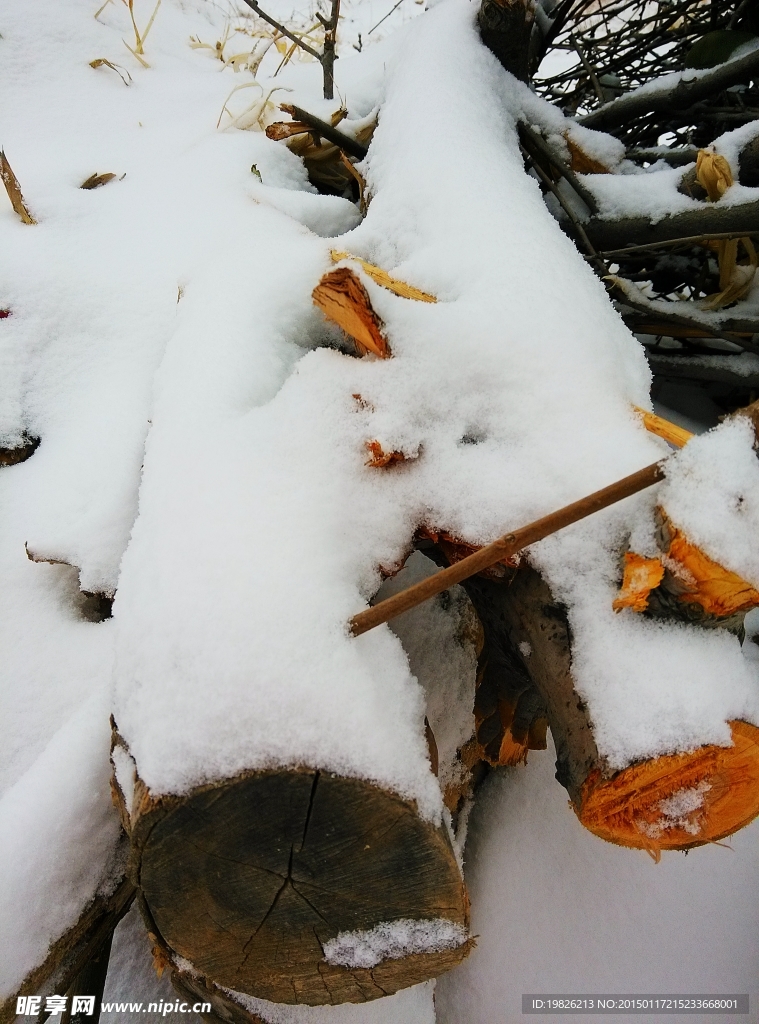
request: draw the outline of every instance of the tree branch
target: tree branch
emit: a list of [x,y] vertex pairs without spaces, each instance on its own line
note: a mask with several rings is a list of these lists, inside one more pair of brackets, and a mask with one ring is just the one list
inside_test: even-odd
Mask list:
[[585,127],[607,130],[622,125],[636,117],[653,112],[682,111],[698,102],[737,84],[744,82],[759,72],[759,46],[744,57],[728,61],[697,77],[685,81],[680,75],[677,82],[671,88],[654,91],[644,86],[614,100],[578,120]]
[[723,207],[719,202],[706,204],[699,208],[667,216],[653,224],[647,217],[630,217],[615,219],[592,218],[583,225],[585,234],[599,253],[623,249],[628,245],[639,245],[666,242],[697,235],[702,238],[707,235],[722,234],[740,237],[755,235],[759,230],[759,199],[752,202]]
[[294,119],[309,125],[316,133],[329,141],[348,154],[360,160],[367,156],[368,148],[354,139],[307,111],[295,105],[287,104],[281,104],[280,109],[289,114]]
[[263,19],[285,36],[293,41],[302,49],[321,62],[322,56],[300,38],[263,11],[259,6],[257,0],[243,0],[252,9]]

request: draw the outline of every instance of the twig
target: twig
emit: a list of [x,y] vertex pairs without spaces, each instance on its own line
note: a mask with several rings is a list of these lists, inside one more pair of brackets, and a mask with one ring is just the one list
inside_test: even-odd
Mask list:
[[325,99],[334,99],[334,64],[336,57],[336,36],[339,18],[340,0],[332,0],[331,16],[329,22],[325,22],[323,18],[320,18],[325,28],[324,46],[321,60],[323,71],[323,94]]
[[639,492],[665,478],[662,462],[657,462],[534,522],[516,531],[509,533],[434,575],[356,615],[350,621],[350,633],[357,636],[405,612],[483,570],[515,555],[530,545],[621,500]]
[[590,77],[600,103],[604,104],[606,100],[595,70],[588,60],[582,48],[575,35],[571,33],[570,39],[585,69]]
[[545,157],[568,182],[581,198],[592,214],[598,214],[598,202],[588,188],[580,182],[572,170],[564,164],[539,134],[535,132],[525,123],[519,123],[518,128],[520,135],[527,139]]
[[650,303],[630,295],[626,287],[627,283],[624,278],[609,276],[612,287],[612,292],[615,288],[620,294],[618,301],[635,311],[654,317],[666,323],[688,328],[696,328],[703,332],[703,336],[714,338],[729,342],[748,352],[759,354],[759,347],[754,343],[753,338],[748,339],[737,334],[724,332],[703,323],[699,320],[675,313],[664,311]]
[[282,34],[293,41],[302,49],[314,57],[321,63],[322,59],[322,55],[285,27],[263,11],[259,6],[257,0],[245,0],[243,1],[263,19],[275,28]]
[[653,163],[661,159],[671,166],[681,166],[695,161],[697,157],[698,147],[691,146],[662,152],[655,149],[632,148],[627,151],[626,157],[634,161],[645,161]]
[[339,18],[340,0],[332,0],[331,18],[327,20],[317,11],[317,18],[325,28],[324,48],[321,54],[299,37],[262,10],[256,0],[244,0],[244,2],[264,20],[299,47],[320,62],[323,72],[323,94],[325,99],[334,99],[334,61],[338,58],[335,51],[337,30]]
[[746,231],[709,233],[694,235],[637,245],[632,245],[621,249],[600,251],[599,254],[605,258],[626,255],[666,247],[682,245],[696,245],[710,241],[727,240],[744,237],[759,237],[759,230],[754,229]]
[[294,119],[309,125],[316,133],[329,141],[348,154],[360,160],[366,156],[368,148],[309,112],[295,105],[287,104],[281,104],[280,109],[289,114]]
[[369,35],[394,13],[394,12],[405,0],[397,0],[397,1],[390,11],[378,22],[371,28],[367,34],[367,36]]

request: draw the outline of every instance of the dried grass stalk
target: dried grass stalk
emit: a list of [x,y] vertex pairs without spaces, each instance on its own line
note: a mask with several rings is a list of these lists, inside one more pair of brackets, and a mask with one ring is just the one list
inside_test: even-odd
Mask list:
[[0,173],[13,209],[23,222],[27,224],[36,224],[37,222],[31,214],[24,200],[18,180],[9,163],[3,150],[0,150]]

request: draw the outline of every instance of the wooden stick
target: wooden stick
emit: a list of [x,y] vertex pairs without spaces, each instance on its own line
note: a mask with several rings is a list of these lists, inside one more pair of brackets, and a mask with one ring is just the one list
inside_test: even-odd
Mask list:
[[319,134],[342,150],[358,159],[363,159],[369,151],[367,147],[305,110],[295,105],[287,104],[281,104],[280,109],[289,114],[296,120],[306,123]]
[[439,593],[506,558],[511,557],[524,548],[592,514],[640,491],[664,478],[663,463],[657,462],[534,522],[502,537],[444,570],[354,616],[350,621],[350,633],[357,636],[413,608]]
[[691,244],[695,245],[714,240],[729,240],[742,237],[756,237],[758,233],[754,230],[742,231],[720,232],[694,235],[638,245],[633,245],[620,249],[606,250],[598,253],[604,257],[623,256],[656,249],[684,244]]

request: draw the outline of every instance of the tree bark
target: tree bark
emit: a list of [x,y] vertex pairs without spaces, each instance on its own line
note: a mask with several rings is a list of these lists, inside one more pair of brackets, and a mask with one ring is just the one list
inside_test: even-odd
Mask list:
[[529,44],[533,21],[533,13],[531,5],[524,0],[483,0],[478,15],[478,23],[482,40],[506,70],[522,81],[528,81]]
[[630,217],[611,219],[592,218],[584,223],[585,232],[593,245],[602,255],[606,251],[622,249],[626,246],[668,241],[690,236],[726,232],[736,235],[750,235],[759,231],[759,200],[748,203],[731,206],[723,206],[718,203],[706,204],[701,208],[667,216],[654,223],[646,217]]
[[129,909],[135,896],[135,887],[130,879],[124,878],[109,896],[97,896],[85,909],[76,924],[52,944],[45,961],[30,973],[16,992],[0,1006],[0,1024],[9,1024],[16,1019],[16,1000],[18,996],[60,994],[67,992],[90,962],[98,956],[111,939],[114,929]]

